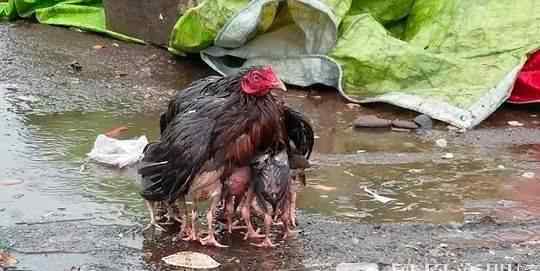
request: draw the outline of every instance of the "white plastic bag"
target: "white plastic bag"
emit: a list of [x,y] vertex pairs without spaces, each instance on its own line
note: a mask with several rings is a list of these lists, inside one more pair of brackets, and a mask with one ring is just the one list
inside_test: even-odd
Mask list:
[[143,156],[143,151],[148,142],[146,136],[142,136],[136,139],[124,140],[120,140],[100,134],[97,138],[94,144],[94,146],[91,152],[87,154],[89,158],[98,162],[118,167],[120,168],[137,163]]

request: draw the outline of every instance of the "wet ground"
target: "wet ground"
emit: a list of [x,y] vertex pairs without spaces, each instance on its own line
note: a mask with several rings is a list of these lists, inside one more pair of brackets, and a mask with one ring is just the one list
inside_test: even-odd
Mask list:
[[[118,170],[87,161],[86,155],[91,149],[97,135],[117,126],[127,126],[130,130],[122,137],[129,138],[144,135],[154,140],[158,132],[158,114],[175,90],[212,72],[196,59],[175,58],[162,49],[126,43],[69,29],[19,22],[0,24],[0,217],[0,246],[9,247],[19,261],[16,270],[116,270],[169,270],[160,261],[161,257],[183,250],[200,251],[212,256],[224,265],[222,270],[333,270],[337,264],[345,262],[376,262],[381,269],[390,269],[392,264],[443,264],[447,263],[496,264],[522,264],[522,270],[540,270],[531,265],[540,264],[540,116],[537,107],[505,106],[475,130],[462,134],[440,123],[428,134],[393,132],[387,129],[355,130],[350,123],[359,115],[375,114],[385,118],[413,119],[417,114],[382,105],[350,107],[331,90],[309,89],[290,91],[287,95],[288,102],[308,115],[316,127],[316,151],[313,158],[314,167],[307,174],[308,184],[299,195],[300,223],[298,236],[270,251],[254,249],[238,235],[223,236],[223,242],[233,246],[225,250],[207,249],[196,245],[173,241],[172,234],[140,233],[147,216],[137,192],[138,186],[134,169]],[[370,197],[364,187],[395,200],[384,204]],[[524,127],[510,127],[507,121],[520,121]],[[435,143],[444,138],[449,146],[442,148]],[[443,158],[451,152],[454,158]]]

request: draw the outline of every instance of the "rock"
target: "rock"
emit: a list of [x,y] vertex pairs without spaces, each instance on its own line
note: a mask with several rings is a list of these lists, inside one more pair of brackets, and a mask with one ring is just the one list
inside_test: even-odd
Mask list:
[[437,141],[436,139],[436,144],[438,147],[445,148],[447,147],[447,141],[444,139],[438,139]]
[[433,127],[433,120],[428,116],[424,114],[417,116],[414,120],[415,123],[421,128],[427,130],[431,130]]
[[416,129],[420,127],[414,122],[412,121],[397,120],[397,119],[392,121],[392,125],[399,128],[408,129]]
[[355,109],[362,107],[358,104],[352,103],[347,103],[346,106],[350,109],[352,110]]
[[374,263],[341,263],[336,267],[336,271],[379,271],[379,267],[378,264]]
[[162,260],[166,263],[170,265],[189,268],[194,269],[213,269],[219,267],[221,263],[219,263],[209,256],[205,254],[194,252],[187,251],[183,251],[163,258]]
[[521,127],[525,125],[524,124],[518,121],[508,121],[508,124],[511,126],[517,127]]
[[383,128],[390,127],[392,122],[389,120],[379,118],[376,116],[372,115],[369,115],[365,116],[361,116],[356,119],[353,123],[354,128]]

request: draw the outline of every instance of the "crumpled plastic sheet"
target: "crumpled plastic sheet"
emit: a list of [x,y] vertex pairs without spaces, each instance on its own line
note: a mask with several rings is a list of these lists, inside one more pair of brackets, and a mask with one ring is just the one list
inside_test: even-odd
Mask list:
[[135,139],[121,140],[113,138],[101,134],[97,136],[92,151],[86,155],[92,160],[115,167],[122,168],[135,164],[143,158],[143,151],[148,142],[148,140],[145,135]]

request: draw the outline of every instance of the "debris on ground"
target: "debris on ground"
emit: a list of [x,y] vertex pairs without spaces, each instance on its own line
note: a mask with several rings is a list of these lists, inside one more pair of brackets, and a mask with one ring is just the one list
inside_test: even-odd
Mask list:
[[454,154],[452,153],[446,153],[441,157],[444,159],[452,159],[454,158]]
[[357,109],[361,107],[359,104],[353,103],[347,103],[346,106],[351,110]]
[[381,202],[384,204],[389,202],[392,201],[397,200],[395,199],[379,195],[376,193],[370,190],[366,187],[364,187],[364,191],[367,193],[377,201]]
[[14,185],[21,184],[25,181],[21,180],[11,179],[7,179],[5,180],[0,180],[0,186],[9,186]]
[[120,140],[104,135],[98,135],[93,148],[90,153],[87,154],[89,158],[98,162],[121,168],[137,163],[142,157],[143,151],[148,142],[146,136],[142,136],[136,139]]
[[0,270],[4,270],[4,268],[13,267],[17,264],[17,261],[15,257],[6,252],[2,250],[0,250]]
[[94,49],[98,50],[101,49],[105,48],[105,46],[98,44],[96,45],[94,45],[93,48]]
[[324,191],[335,191],[336,189],[336,187],[323,185],[321,184],[310,184],[308,186],[314,189]]
[[439,139],[437,140],[436,141],[436,145],[441,148],[446,148],[448,144],[447,145],[447,140],[445,139]]
[[508,121],[508,124],[511,126],[517,127],[521,127],[525,125],[524,124],[518,121]]
[[391,131],[398,132],[409,132],[412,130],[408,129],[400,128],[393,127],[392,126]]
[[427,130],[431,130],[433,127],[433,120],[427,115],[424,114],[417,116],[414,120],[414,122],[422,129]]
[[117,138],[121,135],[120,134],[128,130],[129,129],[125,126],[120,126],[122,127],[117,127],[110,130],[105,133],[106,136],[113,138]]
[[376,116],[370,115],[366,115],[368,116],[361,116],[356,119],[353,123],[354,128],[386,128],[391,126],[391,122],[390,120],[382,119]]
[[377,271],[380,269],[379,268],[378,264],[374,263],[341,263],[337,265],[336,270],[337,271]]
[[391,122],[392,126],[399,128],[406,129],[416,129],[420,127],[415,123],[416,122],[410,121],[400,120],[396,119]]
[[527,178],[533,178],[535,177],[535,173],[533,172],[526,172],[522,174],[522,177]]
[[70,63],[69,64],[68,66],[71,68],[72,73],[73,72],[81,72],[82,70],[82,66],[78,61],[74,61]]
[[174,266],[189,268],[194,269],[213,269],[219,267],[221,263],[219,263],[209,256],[205,254],[194,252],[187,251],[183,251],[178,253],[162,258],[163,261],[168,264]]

